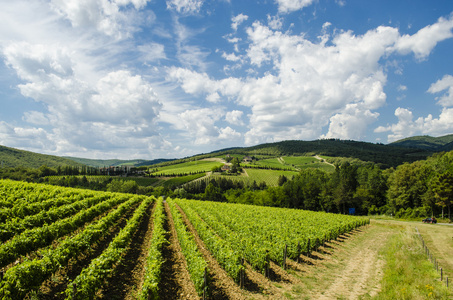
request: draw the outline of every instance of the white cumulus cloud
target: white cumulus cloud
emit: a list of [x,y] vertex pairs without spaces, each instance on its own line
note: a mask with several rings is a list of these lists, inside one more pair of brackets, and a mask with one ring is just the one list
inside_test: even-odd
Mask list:
[[434,94],[439,93],[445,90],[445,94],[443,96],[436,98],[438,101],[438,103],[444,107],[453,106],[453,76],[451,75],[445,75],[443,78],[432,84],[428,90],[428,92]]
[[[33,45],[25,43],[14,43],[5,48],[4,53],[8,66],[15,70],[18,76],[26,82],[18,86],[24,96],[32,98],[45,105],[47,111],[43,112],[31,111],[25,112],[23,119],[32,126],[28,127],[15,127],[9,136],[5,133],[2,139],[17,139],[21,135],[28,136],[26,132],[38,132],[41,139],[41,144],[51,144],[56,151],[75,149],[82,151],[89,148],[98,150],[117,149],[136,146],[147,149],[152,140],[154,144],[160,137],[156,130],[156,121],[162,106],[152,87],[139,75],[132,75],[129,71],[121,70],[110,72],[96,80],[95,84],[86,82],[75,71],[74,63],[70,58],[70,53],[67,49],[53,45]],[[162,139],[161,143],[166,144]]]
[[425,27],[421,29],[413,35],[403,35],[398,41],[395,46],[398,51],[405,54],[411,52],[413,52],[418,59],[424,59],[430,54],[432,50],[437,44],[439,42],[449,38],[453,37],[453,31],[452,33],[453,23],[453,15],[449,19],[439,18],[438,22],[434,24]]
[[124,10],[128,5],[132,4],[136,10],[143,9],[149,0],[69,0],[52,0],[51,3],[55,10],[71,22],[72,26],[76,28],[88,29],[89,30],[94,29],[107,35],[112,37],[121,38],[129,36],[130,32],[134,30],[132,22],[138,18],[130,18]]
[[279,12],[284,13],[288,13],[299,10],[303,8],[311,5],[314,1],[315,0],[276,0],[277,5],[278,3],[278,8]]
[[453,126],[453,104],[453,100],[452,96],[453,92],[453,76],[449,75],[445,75],[443,78],[432,84],[428,90],[428,92],[433,94],[445,91],[445,95],[437,98],[439,104],[443,107],[438,117],[437,118],[430,114],[425,117],[420,117],[414,120],[413,114],[409,109],[400,107],[395,110],[395,116],[399,119],[397,123],[386,126],[380,126],[374,130],[379,133],[386,132],[390,132],[388,136],[388,141],[392,142],[400,139],[418,134],[427,135],[438,136],[447,134],[451,134]]

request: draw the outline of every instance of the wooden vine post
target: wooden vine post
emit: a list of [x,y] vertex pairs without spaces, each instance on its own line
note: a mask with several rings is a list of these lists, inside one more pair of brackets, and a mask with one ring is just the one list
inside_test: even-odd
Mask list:
[[75,283],[73,283],[73,292],[72,290],[73,293],[72,298],[75,299],[76,299],[77,289],[77,284]]
[[245,284],[245,271],[244,262],[244,258],[241,258],[241,266],[243,266],[243,267],[240,272],[240,288],[243,288]]
[[287,252],[287,244],[285,244],[285,246],[283,256],[283,269],[286,270],[286,266]]
[[269,278],[270,261],[269,254],[269,250],[266,250],[266,260],[265,273],[265,277],[268,278]]
[[205,267],[204,272],[204,276],[203,274],[204,279],[203,286],[203,300],[206,300],[207,298],[207,286],[208,288],[207,279],[207,267]]
[[300,243],[301,242],[298,242],[297,251],[297,263],[301,263],[300,262],[301,248]]

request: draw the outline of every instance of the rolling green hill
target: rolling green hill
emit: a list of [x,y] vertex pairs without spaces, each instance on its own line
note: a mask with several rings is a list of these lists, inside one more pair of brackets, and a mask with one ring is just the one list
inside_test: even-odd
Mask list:
[[215,153],[217,155],[225,153],[233,153],[254,156],[260,155],[279,156],[287,156],[322,155],[334,157],[356,158],[363,161],[373,162],[380,165],[385,168],[390,167],[395,167],[405,162],[411,162],[423,159],[432,154],[433,151],[429,151],[425,149],[402,147],[395,145],[374,144],[374,143],[354,141],[350,140],[324,139],[325,140],[305,141],[299,141],[295,140],[264,144],[245,148],[238,148],[231,150],[219,151]]
[[141,166],[147,166],[165,162],[171,161],[171,159],[166,159],[144,160],[140,159],[136,160],[126,160],[112,159],[108,160],[79,158],[75,157],[63,157],[71,160],[88,166],[95,167],[118,166],[132,166],[136,167]]
[[20,150],[3,146],[0,146],[0,163],[2,167],[19,167],[34,168],[38,168],[43,165],[46,165],[53,168],[59,166],[82,166],[82,164],[66,158],[56,156],[40,154],[28,151]]
[[394,142],[388,145],[394,146],[411,148],[420,149],[437,152],[440,151],[449,151],[453,150],[453,134],[439,137],[423,136],[416,136],[407,138]]
[[128,165],[133,166],[149,166],[157,164],[166,165],[198,160],[205,158],[231,154],[254,156],[271,156],[275,157],[286,156],[321,155],[336,157],[355,158],[367,162],[374,162],[384,168],[397,166],[405,162],[410,162],[423,159],[435,152],[453,150],[453,134],[440,137],[417,136],[400,140],[387,145],[348,140],[328,139],[309,141],[294,140],[263,144],[250,147],[242,147],[222,149],[206,154],[202,154],[178,160],[167,159],[145,160],[120,160],[116,159],[106,160],[99,160],[70,157],[61,157],[46,155],[0,146],[0,162],[5,167],[26,167],[37,168],[45,164],[50,167],[63,166],[79,166],[83,165],[95,167]]

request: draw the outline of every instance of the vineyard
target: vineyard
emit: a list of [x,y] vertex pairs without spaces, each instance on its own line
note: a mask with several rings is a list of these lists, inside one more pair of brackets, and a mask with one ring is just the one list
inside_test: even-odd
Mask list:
[[321,247],[368,223],[368,219],[349,216],[297,210],[180,199],[165,199],[127,194],[99,192],[4,180],[0,180],[0,266],[1,272],[0,299],[92,299],[96,298],[113,299],[170,299],[185,298],[240,299],[251,293],[260,294],[263,289],[259,287],[263,280],[274,280],[285,276],[287,267],[300,265]]

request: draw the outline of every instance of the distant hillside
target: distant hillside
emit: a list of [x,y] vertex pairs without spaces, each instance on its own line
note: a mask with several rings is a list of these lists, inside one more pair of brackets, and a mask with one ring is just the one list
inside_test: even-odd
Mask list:
[[157,164],[159,163],[171,161],[171,159],[166,159],[144,160],[140,159],[136,160],[121,160],[117,159],[103,160],[87,159],[83,158],[69,157],[64,157],[71,160],[88,166],[95,167],[118,166],[132,166],[136,167],[141,166],[145,166]]
[[56,156],[40,154],[28,151],[20,150],[3,146],[0,146],[0,166],[7,167],[15,167],[38,168],[44,165],[54,168],[58,166],[82,166],[82,164],[76,162],[68,159]]
[[453,134],[439,137],[423,136],[416,136],[407,138],[394,142],[388,145],[419,149],[436,152],[441,151],[449,151],[453,150]]
[[395,167],[405,162],[411,162],[417,160],[424,159],[433,153],[424,149],[416,148],[400,147],[396,145],[388,145],[354,141],[350,140],[326,139],[321,140],[309,141],[285,141],[260,145],[244,148],[238,148],[230,150],[218,151],[215,154],[233,152],[251,156],[256,155],[272,155],[276,156],[293,155],[314,155],[314,154],[338,157],[358,158],[363,161],[369,161],[379,164],[383,167]]
[[453,134],[440,137],[421,136],[404,139],[387,145],[348,140],[328,139],[309,141],[294,140],[263,144],[250,147],[243,147],[222,149],[206,154],[202,154],[177,160],[167,159],[145,160],[99,160],[69,157],[60,157],[38,154],[31,152],[0,146],[0,161],[6,167],[15,167],[20,166],[37,168],[43,165],[53,167],[67,165],[75,166],[82,165],[97,167],[126,165],[135,166],[146,166],[163,163],[170,164],[233,153],[252,156],[259,155],[275,156],[323,155],[335,157],[356,158],[363,161],[374,162],[384,168],[395,167],[405,162],[411,162],[424,159],[436,152],[453,150]]

